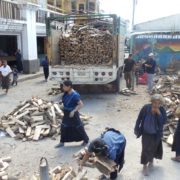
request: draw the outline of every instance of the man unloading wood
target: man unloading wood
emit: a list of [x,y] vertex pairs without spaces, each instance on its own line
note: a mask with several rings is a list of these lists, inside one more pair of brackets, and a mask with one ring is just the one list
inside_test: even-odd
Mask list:
[[[84,156],[82,160],[81,162],[80,160],[80,165],[79,169],[81,170],[83,165],[87,162],[92,155],[93,154],[101,160],[102,159],[103,160],[104,159],[105,165],[104,166],[108,165],[113,164],[113,163],[110,163],[110,161],[112,161],[114,162],[114,165],[115,165],[112,170],[103,174],[99,179],[106,179],[106,177],[104,174],[105,174],[108,176],[110,176],[110,179],[115,179],[117,178],[118,170],[120,173],[120,171],[123,167],[124,161],[124,157],[126,144],[126,140],[123,134],[122,134],[117,130],[111,128],[107,128],[105,132],[98,138],[94,140],[89,144],[87,148]],[[105,159],[107,159],[109,160],[109,162],[108,163]],[[102,172],[100,168],[98,168],[101,172]]]

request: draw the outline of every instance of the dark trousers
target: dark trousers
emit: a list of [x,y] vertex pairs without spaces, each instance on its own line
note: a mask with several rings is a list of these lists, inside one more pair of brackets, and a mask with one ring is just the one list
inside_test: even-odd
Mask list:
[[48,79],[49,75],[49,67],[43,67],[44,76],[46,80]]
[[124,77],[126,81],[126,86],[128,89],[132,88],[132,72],[125,72],[124,75]]

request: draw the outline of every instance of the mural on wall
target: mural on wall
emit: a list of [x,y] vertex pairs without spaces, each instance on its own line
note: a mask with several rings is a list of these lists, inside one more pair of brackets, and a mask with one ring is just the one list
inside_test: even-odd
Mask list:
[[137,61],[141,60],[142,59],[147,59],[149,53],[152,52],[154,53],[156,61],[162,69],[166,69],[169,65],[176,61],[179,61],[180,59],[180,34],[170,34],[165,33],[161,34],[148,34],[134,35],[133,38],[133,42],[132,51],[134,55],[134,59]]

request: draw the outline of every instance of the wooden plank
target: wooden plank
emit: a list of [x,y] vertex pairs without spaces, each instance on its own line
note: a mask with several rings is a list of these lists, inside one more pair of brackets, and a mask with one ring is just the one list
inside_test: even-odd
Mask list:
[[4,162],[11,162],[12,158],[9,156],[8,157],[4,157],[0,159]]
[[37,102],[39,106],[43,104],[43,100],[42,99],[38,99]]
[[0,177],[4,177],[3,176],[7,175],[7,172],[3,171],[1,172],[0,173]]
[[10,127],[8,127],[7,129],[6,127],[6,131],[12,138],[16,137],[16,136]]
[[20,126],[19,129],[19,133],[24,134],[25,132]]
[[13,120],[20,125],[22,126],[26,126],[26,124],[24,122],[17,119]]
[[28,103],[26,104],[16,112],[13,114],[15,116],[20,112],[24,110],[26,108],[30,106],[30,103]]
[[55,103],[54,106],[55,110],[61,115],[63,115],[63,113],[61,109],[59,108],[58,104]]
[[26,137],[29,137],[31,134],[32,128],[29,126],[27,129],[26,133]]
[[50,128],[49,128],[45,130],[43,134],[43,136],[48,136],[50,132]]
[[30,111],[26,111],[16,116],[16,119],[19,119],[24,116],[30,113],[28,112]]
[[56,124],[56,116],[54,106],[51,106],[51,110],[52,116],[53,124]]
[[32,118],[34,122],[43,121],[43,116],[32,116]]
[[31,108],[26,108],[26,110],[31,111],[37,111],[38,109],[38,107],[33,107]]
[[107,158],[102,158],[96,157],[95,160],[95,165],[98,170],[102,173],[106,175],[108,175],[112,172],[113,172],[116,165],[117,164],[113,161]]
[[0,170],[1,172],[6,170],[9,166],[9,163],[5,162],[3,162],[3,166]]
[[32,123],[31,126],[33,128],[37,126],[42,125],[46,123],[45,121],[38,121],[40,122]]
[[41,128],[37,127],[36,126],[35,132],[33,138],[34,141],[40,140],[39,139],[41,131]]
[[175,135],[171,134],[168,136],[167,143],[167,144],[172,145],[173,143],[173,136]]
[[56,167],[51,170],[50,169],[50,174],[56,174],[60,173],[62,169],[61,166],[56,166]]

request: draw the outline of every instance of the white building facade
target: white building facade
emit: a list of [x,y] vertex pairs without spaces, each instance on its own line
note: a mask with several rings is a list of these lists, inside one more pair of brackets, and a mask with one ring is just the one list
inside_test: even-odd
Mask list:
[[13,62],[15,59],[14,55],[16,50],[20,49],[22,54],[23,64],[24,73],[36,73],[39,69],[40,59],[44,57],[46,53],[46,31],[45,18],[55,14],[60,14],[60,13],[47,9],[47,5],[46,0],[31,1],[19,0],[9,1],[11,0],[1,0],[0,3],[0,59],[7,59],[9,63]]

